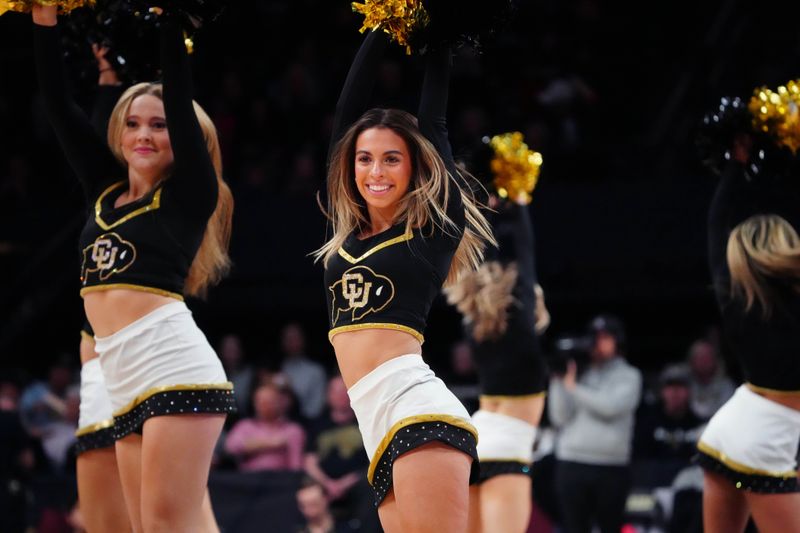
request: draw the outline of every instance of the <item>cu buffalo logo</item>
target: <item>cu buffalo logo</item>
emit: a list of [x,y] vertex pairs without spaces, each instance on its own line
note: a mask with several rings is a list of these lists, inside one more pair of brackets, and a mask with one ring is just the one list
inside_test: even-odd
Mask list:
[[377,274],[369,268],[364,266],[356,266],[344,272],[341,279],[328,288],[332,294],[332,323],[334,327],[343,313],[351,313],[351,321],[356,321],[371,313],[377,312],[383,309],[394,297],[394,287],[392,282],[389,278]]
[[87,284],[89,274],[98,272],[99,281],[105,281],[114,274],[124,271],[136,260],[136,250],[132,243],[125,241],[117,233],[108,233],[100,236],[90,245],[83,250],[82,283]]

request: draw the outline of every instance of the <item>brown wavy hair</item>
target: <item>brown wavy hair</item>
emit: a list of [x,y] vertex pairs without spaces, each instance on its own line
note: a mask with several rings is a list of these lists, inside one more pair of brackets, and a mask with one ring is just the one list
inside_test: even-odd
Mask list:
[[[228,253],[233,209],[233,196],[222,176],[222,162],[221,151],[216,129],[208,114],[193,100],[193,106],[204,137],[209,154],[217,176],[218,190],[217,206],[209,220],[200,246],[194,258],[185,282],[184,292],[188,295],[203,297],[207,294],[207,289],[216,284],[228,273],[231,263]],[[140,83],[127,89],[116,104],[109,120],[107,140],[110,148],[118,160],[127,167],[121,148],[121,139],[130,107],[134,99],[143,95],[151,95],[163,100],[162,84],[148,83]]]
[[412,157],[412,184],[407,193],[400,201],[395,221],[405,221],[407,232],[427,225],[453,235],[458,230],[446,213],[449,187],[457,186],[465,209],[466,226],[444,285],[453,284],[464,273],[477,269],[483,259],[483,251],[487,243],[496,244],[488,222],[480,211],[479,204],[464,180],[464,176],[455,176],[451,179],[444,162],[432,143],[420,132],[416,117],[399,109],[375,109],[368,110],[351,126],[334,148],[329,164],[327,184],[328,188],[328,206],[321,208],[332,224],[333,234],[325,244],[313,253],[316,260],[322,260],[325,267],[353,231],[361,232],[369,228],[370,222],[368,210],[355,185],[355,148],[357,139],[363,131],[373,128],[388,128],[405,140]]

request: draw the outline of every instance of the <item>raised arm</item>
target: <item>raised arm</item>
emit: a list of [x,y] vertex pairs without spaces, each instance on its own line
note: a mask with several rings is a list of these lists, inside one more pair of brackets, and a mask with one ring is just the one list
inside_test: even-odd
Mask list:
[[174,160],[173,174],[168,181],[170,188],[182,202],[187,210],[196,210],[199,215],[210,216],[216,207],[218,192],[217,176],[192,102],[193,88],[189,60],[181,30],[175,21],[168,16],[161,25],[161,64],[163,75],[163,97],[167,123]]
[[368,102],[375,83],[378,68],[388,42],[388,37],[384,32],[380,31],[370,31],[365,38],[354,59],[347,76],[341,93],[337,102],[328,154],[329,161],[334,148],[345,132],[367,109]]
[[534,231],[528,205],[515,205],[511,208],[515,211],[515,222],[514,241],[515,251],[518,267],[519,277],[526,287],[534,287],[538,282],[538,277],[536,272],[535,255],[535,244]]
[[111,64],[105,57],[108,52],[108,48],[102,47],[96,43],[91,45],[93,53],[98,63],[98,85],[94,105],[92,109],[91,121],[99,136],[103,139],[107,134],[108,122],[113,109],[125,90],[125,86],[121,83],[116,72]]
[[420,131],[434,146],[442,159],[451,177],[447,188],[446,209],[448,217],[458,226],[463,228],[465,223],[465,215],[460,193],[455,180],[461,181],[460,175],[457,171],[448,136],[446,115],[448,102],[451,64],[451,53],[448,47],[443,48],[426,56],[426,64],[425,73],[417,118],[419,122]]
[[44,108],[67,159],[83,186],[87,196],[93,197],[103,185],[115,179],[120,179],[125,173],[110,151],[103,136],[98,135],[89,119],[70,96],[68,86],[59,33],[56,24],[56,7],[33,6],[35,64]]
[[100,85],[97,89],[91,115],[91,122],[99,137],[103,138],[107,137],[108,123],[113,110],[126,88],[121,85]]
[[726,166],[721,175],[709,209],[708,222],[708,256],[710,271],[719,298],[720,291],[727,291],[728,271],[726,253],[728,238],[733,227],[743,220],[743,213],[749,196],[743,174],[743,170],[738,163],[730,162]]

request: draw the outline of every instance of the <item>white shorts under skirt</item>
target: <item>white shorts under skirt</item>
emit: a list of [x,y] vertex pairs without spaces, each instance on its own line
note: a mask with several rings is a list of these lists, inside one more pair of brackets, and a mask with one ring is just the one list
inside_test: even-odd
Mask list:
[[115,441],[113,428],[114,424],[111,403],[107,393],[99,359],[95,358],[84,363],[81,369],[79,426],[76,435],[78,441],[75,449],[78,454],[95,449],[112,446]]
[[396,357],[384,363],[362,378],[348,390],[352,408],[356,415],[366,451],[370,461],[368,479],[375,492],[377,506],[392,487],[392,466],[397,457],[420,446],[437,440],[473,456],[473,479],[477,482],[477,431],[470,422],[469,414],[461,403],[434,374],[418,353]]
[[706,469],[724,475],[738,488],[760,493],[781,493],[798,491],[796,459],[800,442],[800,412],[767,399],[750,390],[746,385],[742,385],[736,391],[732,398],[722,406],[709,422],[698,443],[699,463]]
[[472,415],[472,421],[480,437],[477,449],[480,462],[480,478],[481,482],[495,476],[507,474],[529,474],[533,460],[533,449],[537,428],[525,421],[506,415],[483,410],[479,410]]
[[119,439],[133,432],[140,432],[145,420],[154,416],[200,413],[226,414],[236,410],[232,384],[227,379],[220,361],[203,334],[195,324],[190,311],[183,302],[175,302],[160,307],[108,337],[96,338],[96,346],[115,420],[115,437]]

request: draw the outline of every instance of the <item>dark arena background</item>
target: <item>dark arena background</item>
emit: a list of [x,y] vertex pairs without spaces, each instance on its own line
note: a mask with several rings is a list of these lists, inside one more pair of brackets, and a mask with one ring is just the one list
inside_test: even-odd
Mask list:
[[[553,322],[543,341],[557,366],[557,339],[582,335],[590,318],[600,313],[614,313],[624,320],[628,336],[627,358],[653,383],[664,365],[685,361],[688,347],[699,338],[718,339],[718,314],[711,289],[706,256],[706,215],[716,179],[700,163],[694,141],[700,119],[726,95],[749,98],[755,86],[777,86],[800,75],[800,34],[795,3],[736,0],[649,2],[582,0],[523,1],[508,27],[479,54],[461,49],[455,61],[448,116],[451,139],[457,157],[467,157],[483,136],[518,129],[545,160],[531,206],[535,226],[537,267]],[[333,373],[336,366],[327,331],[322,268],[308,255],[324,241],[326,223],[314,196],[324,184],[326,154],[335,103],[351,60],[361,40],[359,18],[344,0],[233,1],[222,16],[197,36],[192,60],[197,101],[208,111],[219,131],[224,160],[224,174],[235,196],[231,274],[204,300],[187,301],[198,323],[215,349],[226,334],[242,338],[246,363],[274,371],[281,367],[280,331],[288,322],[300,322],[306,334],[308,355]],[[33,61],[30,16],[10,12],[0,18],[0,384],[19,391],[35,380],[45,380],[52,365],[67,361],[78,371],[78,331],[82,325],[77,238],[88,210],[40,105]],[[373,104],[415,110],[422,67],[394,45],[380,70]],[[450,348],[462,335],[460,316],[439,297],[430,315],[423,355],[441,376],[452,376]],[[70,69],[75,97],[90,110],[96,83],[96,73]],[[73,489],[67,473],[50,473],[35,487],[53,501]],[[37,515],[47,504],[28,499],[26,525],[45,532]],[[723,341],[720,352],[734,381],[741,376]],[[6,476],[14,458],[0,457]],[[225,531],[251,531],[240,522]],[[13,436],[1,434],[0,453]],[[221,467],[215,481],[232,474]],[[637,525],[654,524],[650,515]],[[219,516],[233,516],[227,506]]]

